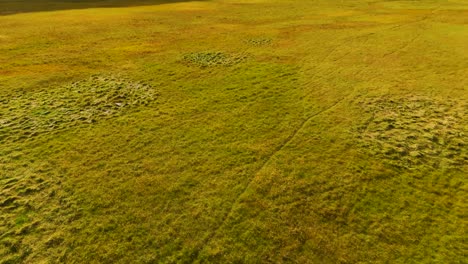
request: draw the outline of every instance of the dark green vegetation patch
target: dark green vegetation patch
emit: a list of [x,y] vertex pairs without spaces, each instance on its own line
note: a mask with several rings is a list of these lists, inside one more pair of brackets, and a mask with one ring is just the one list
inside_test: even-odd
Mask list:
[[83,123],[93,123],[100,119],[114,116],[120,112],[138,105],[147,105],[156,99],[157,93],[151,86],[122,78],[111,76],[107,77],[99,76],[94,76],[88,79],[72,83],[65,86],[36,92],[20,93],[13,97],[0,99],[0,140],[18,140],[44,133],[66,128]]

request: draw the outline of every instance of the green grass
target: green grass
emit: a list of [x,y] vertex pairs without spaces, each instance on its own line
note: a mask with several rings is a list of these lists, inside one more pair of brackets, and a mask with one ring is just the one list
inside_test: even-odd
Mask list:
[[154,1],[141,6],[131,1],[72,2],[42,1],[31,7],[17,1],[2,1],[2,10],[24,9],[20,13],[0,16],[0,263],[421,263],[464,263],[466,254],[468,145],[468,63],[466,18],[468,6],[464,1],[317,1],[267,0],[245,1],[217,0],[198,2],[167,3]]

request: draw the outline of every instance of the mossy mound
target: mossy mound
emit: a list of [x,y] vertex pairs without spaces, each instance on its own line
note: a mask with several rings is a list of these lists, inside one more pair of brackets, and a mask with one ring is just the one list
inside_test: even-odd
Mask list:
[[436,101],[425,98],[411,98],[409,99],[379,99],[371,100],[363,104],[367,112],[372,113],[372,117],[360,130],[360,141],[363,146],[377,156],[399,167],[412,167],[423,164],[435,167],[456,167],[468,163],[467,140],[467,127],[464,123],[467,119],[467,105],[456,101]]
[[31,137],[36,135],[66,128],[83,123],[92,123],[104,118],[111,117],[127,109],[140,105],[147,105],[154,101],[157,95],[157,91],[149,85],[117,77],[94,76],[87,79],[69,84],[62,87],[50,88],[39,92],[21,93],[0,102],[0,140],[10,140],[14,141]]

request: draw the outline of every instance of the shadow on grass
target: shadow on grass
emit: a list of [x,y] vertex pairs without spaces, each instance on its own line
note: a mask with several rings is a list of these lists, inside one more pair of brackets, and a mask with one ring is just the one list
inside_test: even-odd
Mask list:
[[[73,9],[116,7],[126,7],[146,5],[153,5],[182,2],[189,2],[194,0],[0,0],[0,15],[5,15],[28,12],[36,12],[51,11]],[[200,1],[207,1],[205,0],[197,0]]]

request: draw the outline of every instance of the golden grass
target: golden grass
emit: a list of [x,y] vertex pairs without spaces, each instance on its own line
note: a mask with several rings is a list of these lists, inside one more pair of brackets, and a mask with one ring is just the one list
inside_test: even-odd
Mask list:
[[[463,263],[466,252],[466,176],[468,171],[467,72],[468,66],[466,16],[468,7],[464,1],[306,1],[278,0],[244,1],[218,0],[125,7],[123,1],[116,1],[111,8],[93,8],[90,3],[60,4],[41,2],[22,13],[0,16],[0,262],[5,263],[184,263],[199,262],[232,263],[294,262],[305,263]],[[4,2],[0,7],[21,8],[20,2]]]

